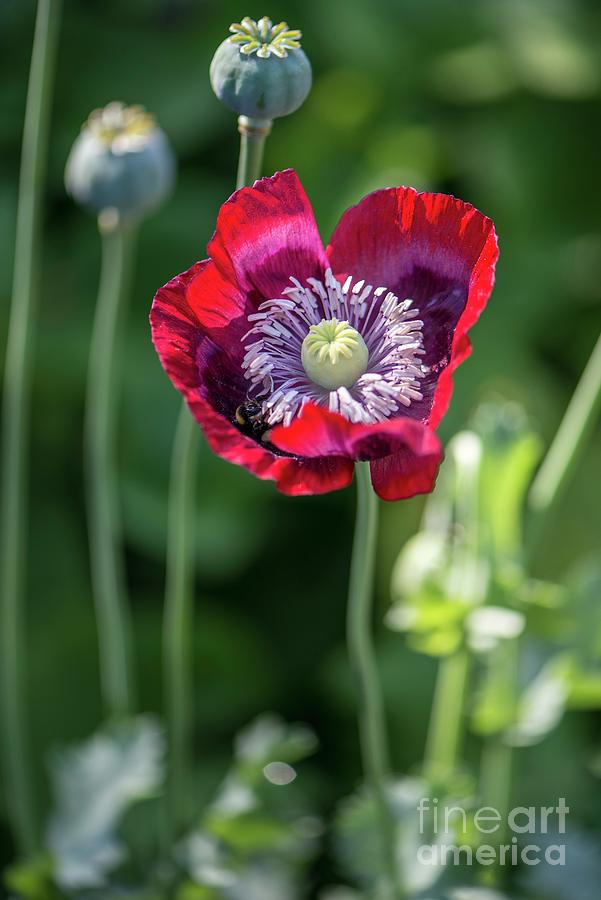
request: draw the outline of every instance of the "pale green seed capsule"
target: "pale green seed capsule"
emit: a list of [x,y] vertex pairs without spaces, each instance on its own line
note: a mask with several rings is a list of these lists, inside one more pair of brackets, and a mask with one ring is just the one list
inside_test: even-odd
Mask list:
[[175,158],[164,133],[157,125],[153,117],[141,106],[127,106],[121,103],[113,102],[91,114],[74,144],[67,162],[65,174],[66,189],[75,200],[99,215],[113,210],[120,220],[139,219],[163,201],[172,189],[175,175]]
[[256,119],[269,120],[288,115],[300,107],[309,93],[312,82],[311,66],[300,45],[301,31],[290,29],[285,21],[275,25],[265,16],[257,22],[247,17],[230,27],[231,35],[218,48],[213,58],[210,68],[211,85],[218,98],[229,108],[240,115]]

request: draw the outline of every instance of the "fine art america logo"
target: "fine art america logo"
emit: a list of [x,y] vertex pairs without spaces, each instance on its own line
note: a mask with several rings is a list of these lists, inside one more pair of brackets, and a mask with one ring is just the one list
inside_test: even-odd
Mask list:
[[[425,866],[465,865],[536,866],[543,863],[553,866],[566,865],[566,848],[560,837],[566,833],[566,818],[570,811],[563,797],[559,799],[556,806],[532,807],[517,806],[505,814],[491,806],[468,811],[463,806],[445,806],[436,798],[422,798],[417,807],[419,818],[419,833],[423,840],[417,851],[418,862]],[[453,842],[453,835],[467,835],[471,830],[476,839],[468,843]]]

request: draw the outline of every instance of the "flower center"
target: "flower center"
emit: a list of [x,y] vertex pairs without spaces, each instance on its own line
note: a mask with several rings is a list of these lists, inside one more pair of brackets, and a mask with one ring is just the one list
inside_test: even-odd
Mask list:
[[410,298],[401,300],[384,286],[375,286],[349,275],[342,284],[328,267],[322,280],[311,276],[304,285],[294,276],[278,297],[264,301],[248,317],[249,330],[242,338],[245,350],[242,365],[250,397],[261,404],[261,421],[263,425],[289,424],[307,402],[321,405],[353,422],[371,423],[384,420],[424,399],[420,384],[430,371],[423,361],[424,353],[423,323]]
[[351,388],[367,370],[369,353],[366,344],[358,331],[345,320],[339,321],[336,317],[329,319],[322,319],[319,324],[312,325],[302,343],[301,356],[303,368],[309,377],[315,384],[328,390],[336,390],[342,387]]
[[241,23],[235,23],[230,26],[230,30],[233,34],[228,41],[239,46],[240,54],[249,55],[256,53],[258,58],[269,58],[272,53],[279,58],[287,58],[289,49],[300,48],[301,31],[289,28],[288,24],[284,22],[274,25],[268,17],[263,17],[257,21],[245,16]]

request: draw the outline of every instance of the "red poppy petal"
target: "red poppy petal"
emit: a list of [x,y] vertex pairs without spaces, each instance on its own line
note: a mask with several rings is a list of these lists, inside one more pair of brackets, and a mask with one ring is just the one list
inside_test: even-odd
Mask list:
[[399,296],[412,298],[424,322],[425,363],[430,367],[431,377],[423,382],[424,401],[413,404],[407,414],[436,425],[446,410],[452,390],[451,373],[467,355],[465,336],[483,309],[492,289],[498,252],[493,222],[468,204],[444,194],[419,193],[410,188],[392,188],[372,193],[345,213],[335,231],[327,251],[333,269],[337,276],[352,274],[376,285],[387,287]]
[[[151,320],[153,340],[163,366],[177,389],[182,393],[214,452],[229,461],[244,466],[260,478],[275,481],[278,490],[290,495],[319,494],[343,488],[352,481],[353,467],[351,460],[335,458],[297,459],[276,454],[239,431],[213,404],[231,405],[233,410],[240,400],[232,396],[232,389],[224,390],[222,398],[211,381],[228,376],[228,360],[199,327],[194,311],[190,307],[187,286],[196,275],[207,270],[206,260],[175,279],[158,292],[151,313]],[[211,353],[221,353],[221,360],[212,358]]]
[[198,369],[195,363],[196,348],[202,335],[197,314],[190,301],[188,286],[211,264],[206,260],[197,263],[187,271],[177,276],[158,291],[154,298],[150,314],[150,320],[153,343],[163,366],[177,389],[182,392],[195,389],[198,384]]
[[370,465],[372,485],[380,498],[387,501],[394,501],[410,498],[418,494],[430,493],[434,488],[439,467],[443,457],[442,450],[423,456],[417,456],[408,449],[383,458],[371,461]]
[[464,360],[468,358],[471,352],[471,343],[467,333],[479,317],[485,307],[494,286],[496,264],[499,254],[497,238],[493,226],[471,275],[467,304],[455,330],[450,363],[443,371],[439,379],[430,416],[430,424],[436,428],[448,409],[453,389],[453,373]]
[[310,203],[296,173],[290,169],[255,182],[254,186],[236,191],[220,210],[215,234],[208,247],[208,252],[225,278],[238,286],[244,292],[255,296],[256,300],[277,298],[288,284],[291,275],[303,282],[309,277],[321,278],[328,263]]
[[313,459],[289,459],[277,469],[276,487],[281,493],[291,496],[314,495],[326,493],[345,488],[352,482],[354,471],[353,463],[349,460],[337,457],[324,457]]
[[346,456],[354,460],[375,460],[381,464],[376,467],[376,480],[374,486],[379,494],[387,499],[398,499],[431,490],[442,458],[442,450],[439,440],[432,430],[415,420],[404,417],[367,425],[353,424],[341,416],[312,404],[306,404],[301,413],[289,426],[278,426],[270,431],[270,441],[281,450],[307,457]]
[[194,417],[201,427],[212,450],[227,461],[243,466],[263,480],[274,480],[280,492],[293,496],[321,494],[346,487],[353,479],[353,465],[348,459],[332,458],[299,459],[277,455],[242,433],[196,394],[190,394],[186,399]]
[[183,341],[189,346],[205,334],[234,361],[240,365],[244,351],[241,339],[248,328],[246,315],[251,309],[245,309],[245,301],[240,292],[223,277],[211,260],[203,260],[194,264],[190,269],[174,278],[158,291],[153,302],[150,318],[154,341],[161,356],[159,345],[173,340],[180,346]]

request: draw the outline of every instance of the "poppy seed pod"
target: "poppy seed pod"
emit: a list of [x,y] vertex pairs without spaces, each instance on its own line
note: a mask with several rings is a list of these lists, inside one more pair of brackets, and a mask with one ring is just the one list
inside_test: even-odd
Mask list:
[[110,209],[116,211],[120,219],[139,219],[163,201],[172,188],[175,172],[175,159],[165,134],[157,125],[153,117],[141,106],[129,106],[114,101],[102,109],[94,111],[87,120],[73,146],[66,165],[65,183],[68,193],[78,202],[98,214]]
[[210,77],[212,88],[219,99],[229,108],[240,115],[263,120],[270,120],[290,114],[300,107],[309,93],[312,82],[311,66],[300,45],[301,31],[290,29],[285,21],[275,25],[265,16],[257,22],[247,17],[241,23],[230,26],[231,35],[218,47],[210,66]]

